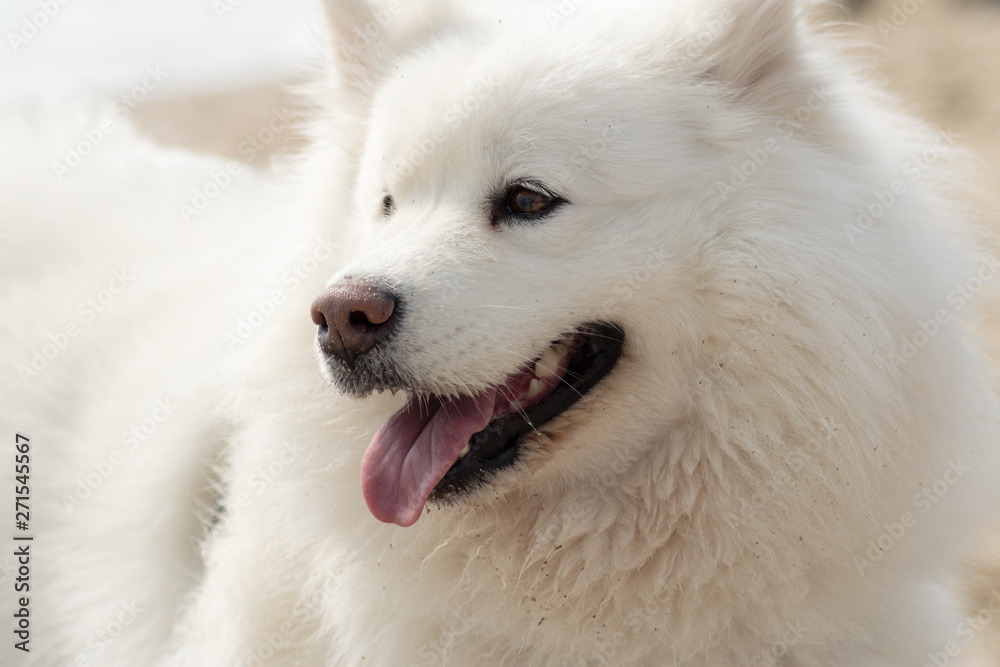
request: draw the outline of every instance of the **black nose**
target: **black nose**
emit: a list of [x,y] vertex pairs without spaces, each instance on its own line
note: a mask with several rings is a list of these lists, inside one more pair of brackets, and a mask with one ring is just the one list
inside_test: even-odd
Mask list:
[[357,357],[371,350],[388,335],[398,301],[390,292],[362,280],[346,279],[324,291],[314,302],[311,309],[312,319],[319,327],[319,341],[321,349],[327,354],[336,357],[352,368]]

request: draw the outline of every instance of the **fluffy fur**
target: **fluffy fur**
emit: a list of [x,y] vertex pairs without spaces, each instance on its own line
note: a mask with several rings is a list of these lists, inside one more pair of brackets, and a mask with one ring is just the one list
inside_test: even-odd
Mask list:
[[[182,226],[176,207],[224,165],[148,146],[122,129],[50,199],[33,190],[5,193],[4,290],[5,432],[34,437],[33,652],[0,651],[26,665],[616,665],[866,667],[926,664],[956,641],[950,664],[975,665],[951,585],[960,557],[974,546],[997,434],[997,406],[978,342],[969,334],[979,293],[989,290],[995,266],[975,246],[949,164],[959,149],[896,109],[848,66],[834,42],[809,26],[791,0],[544,5],[508,3],[502,8],[368,6],[358,0],[328,0],[335,65],[311,94],[318,109],[294,181],[262,193],[256,176],[243,172],[193,224]],[[486,487],[448,506],[431,506],[412,529],[377,523],[365,508],[357,476],[364,447],[403,398],[380,394],[360,401],[340,396],[321,373],[308,305],[324,286],[346,275],[376,276],[398,286],[407,304],[394,362],[436,393],[465,394],[502,381],[581,321],[611,320],[626,332],[625,354],[613,374],[525,447],[525,456]],[[490,226],[483,204],[503,182],[538,179],[571,203],[535,225]],[[100,315],[85,323],[75,306],[125,266],[136,278]],[[81,319],[83,330],[35,378],[18,372],[65,322]],[[25,126],[4,139],[22,159],[4,167],[51,183],[50,171],[30,172]],[[177,407],[135,446],[128,431],[157,413],[157,398]],[[937,144],[940,157],[914,177],[913,160]],[[955,289],[978,276],[980,288],[959,302]],[[61,141],[44,121],[38,132],[55,152]],[[882,199],[882,213],[863,223],[858,214]],[[78,488],[94,472],[102,476],[89,496]],[[382,216],[385,193],[397,203],[391,220]]]

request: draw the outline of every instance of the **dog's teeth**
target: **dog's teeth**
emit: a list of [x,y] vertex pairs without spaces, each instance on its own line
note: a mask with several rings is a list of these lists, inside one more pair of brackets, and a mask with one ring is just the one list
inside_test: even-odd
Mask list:
[[466,444],[465,448],[462,451],[459,456],[459,459],[462,459],[471,452],[471,448],[470,444]]
[[546,351],[535,365],[533,372],[536,377],[543,380],[547,380],[557,377],[558,370],[565,351],[561,344]]
[[531,379],[529,386],[529,390],[527,396],[527,400],[534,400],[542,394],[547,385],[545,381],[538,379]]

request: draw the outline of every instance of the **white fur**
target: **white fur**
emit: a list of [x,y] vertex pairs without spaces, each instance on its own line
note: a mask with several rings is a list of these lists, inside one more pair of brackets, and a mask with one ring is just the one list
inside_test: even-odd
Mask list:
[[[948,292],[975,275],[980,263],[945,158],[912,181],[899,170],[935,140],[935,132],[900,114],[849,67],[833,42],[807,26],[791,0],[681,1],[663,7],[637,2],[585,6],[551,26],[548,5],[507,3],[503,9],[430,4],[392,19],[368,52],[338,49],[337,70],[315,91],[314,147],[298,162],[296,181],[262,193],[254,175],[243,174],[193,226],[181,227],[176,204],[220,164],[156,149],[120,132],[77,175],[63,206],[31,189],[4,194],[5,220],[16,220],[3,244],[5,322],[4,433],[29,432],[35,439],[34,652],[1,651],[27,665],[628,665],[854,667],[921,665],[955,639],[959,610],[947,587],[974,538],[997,435],[997,408],[977,342],[967,331],[975,302],[958,309]],[[487,488],[451,507],[432,506],[412,529],[378,524],[365,509],[357,476],[364,447],[401,399],[383,395],[359,401],[340,397],[320,373],[308,308],[323,286],[344,275],[380,276],[400,286],[407,304],[398,361],[438,393],[467,393],[501,381],[579,323],[607,318],[627,332],[625,355],[611,375],[527,447],[527,456]],[[74,305],[123,261],[137,270],[136,283],[26,387],[15,370],[73,313]],[[482,211],[487,196],[511,178],[536,178],[572,202],[543,223],[493,228]],[[166,395],[182,406],[87,501],[67,512],[65,498]],[[326,2],[341,44],[374,15],[360,0]],[[860,236],[844,228],[897,178],[908,189]],[[283,302],[247,341],[234,345],[228,333],[276,290]],[[960,460],[969,469],[925,515],[913,498]],[[904,364],[897,353],[941,309],[955,318]],[[874,543],[909,511],[917,522],[870,566],[858,566]],[[11,174],[33,173],[24,138],[52,132],[45,124],[37,134],[13,127]],[[95,638],[130,600],[144,610],[111,645]],[[744,187],[720,192],[735,167],[774,146]],[[774,127],[818,92],[824,97],[792,137]],[[318,268],[293,281],[288,276],[330,236],[339,242]],[[214,529],[204,526],[217,496],[228,509]],[[379,215],[387,188],[399,208],[388,222]],[[466,118],[448,113],[479,95]],[[84,262],[74,250],[97,239]]]

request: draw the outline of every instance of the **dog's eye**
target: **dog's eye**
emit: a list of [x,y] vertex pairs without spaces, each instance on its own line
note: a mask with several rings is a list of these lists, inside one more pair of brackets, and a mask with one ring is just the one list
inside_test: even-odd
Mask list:
[[546,194],[534,191],[522,186],[515,186],[508,195],[507,204],[508,209],[512,214],[522,216],[531,216],[542,212],[553,204],[553,198]]
[[395,211],[395,205],[393,197],[390,195],[386,195],[383,200],[382,204],[384,217],[390,217]]
[[493,225],[505,220],[514,221],[522,220],[527,221],[535,220],[543,217],[566,201],[548,192],[541,186],[531,186],[531,184],[516,184],[509,187],[494,203],[492,218]]

